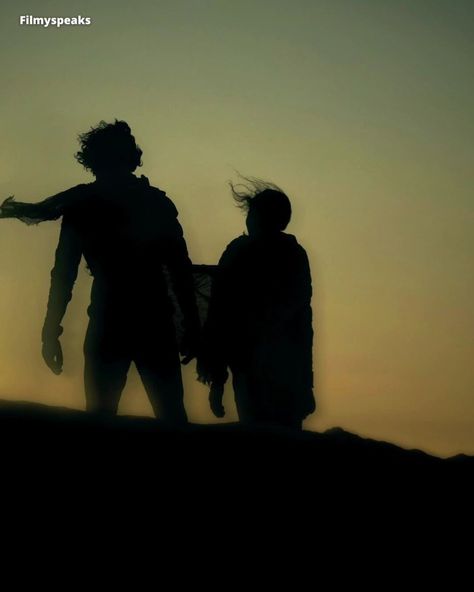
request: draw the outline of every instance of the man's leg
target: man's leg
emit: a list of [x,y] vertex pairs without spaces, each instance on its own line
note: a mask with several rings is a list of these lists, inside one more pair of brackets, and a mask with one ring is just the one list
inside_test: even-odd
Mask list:
[[84,379],[86,399],[86,409],[91,412],[112,415],[117,413],[119,401],[126,382],[127,374],[132,361],[120,347],[117,339],[117,335],[107,336],[101,328],[90,322],[87,332],[84,348],[85,361],[84,370]]
[[178,352],[172,342],[166,347],[140,348],[140,352],[135,356],[134,360],[153,408],[156,417],[164,421],[178,425],[187,423],[187,416],[184,406],[184,393],[181,372],[181,366]]

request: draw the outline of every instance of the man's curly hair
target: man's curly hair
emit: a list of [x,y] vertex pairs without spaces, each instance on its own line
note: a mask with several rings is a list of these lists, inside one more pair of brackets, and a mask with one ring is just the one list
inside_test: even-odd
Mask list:
[[133,172],[141,163],[142,151],[136,143],[129,126],[125,121],[115,120],[115,124],[102,121],[87,132],[79,134],[78,138],[81,148],[75,155],[76,160],[95,175],[105,172],[116,171],[122,171]]

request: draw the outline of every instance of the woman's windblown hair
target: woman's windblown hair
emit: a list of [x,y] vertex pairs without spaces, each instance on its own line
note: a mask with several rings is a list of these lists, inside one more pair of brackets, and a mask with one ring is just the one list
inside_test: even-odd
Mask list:
[[233,197],[238,207],[246,212],[253,211],[264,221],[266,226],[282,231],[286,228],[291,218],[291,204],[287,195],[275,184],[257,178],[249,177],[245,177],[239,174],[241,181],[236,184],[229,182]]
[[78,137],[81,148],[75,155],[77,161],[94,174],[113,171],[120,171],[133,172],[141,163],[142,151],[136,143],[127,122],[115,120],[115,123],[107,123],[103,121]]

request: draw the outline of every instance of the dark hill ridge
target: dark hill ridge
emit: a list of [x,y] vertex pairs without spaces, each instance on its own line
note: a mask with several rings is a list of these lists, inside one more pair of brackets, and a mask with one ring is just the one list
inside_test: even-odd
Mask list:
[[[0,402],[0,494],[4,541],[9,541],[4,525],[9,522],[26,546],[33,532],[37,537],[37,550],[41,546],[51,555],[48,537],[55,532],[55,543],[71,554],[70,538],[80,540],[80,552],[74,560],[80,568],[118,544],[119,548],[112,563],[122,576],[121,562],[128,562],[127,550],[145,546],[158,566],[167,560],[159,545],[166,547],[177,557],[200,556],[215,570],[217,553],[222,553],[224,568],[237,572],[253,560],[261,560],[263,551],[270,554],[269,561],[262,563],[266,579],[285,568],[306,575],[323,561],[317,546],[321,544],[339,559],[341,553],[361,553],[370,566],[376,562],[368,553],[367,539],[384,554],[387,548],[384,540],[398,541],[392,533],[399,531],[401,555],[395,555],[395,570],[405,561],[407,542],[414,541],[415,549],[424,546],[420,541],[443,528],[463,527],[467,536],[470,530],[474,457],[437,458],[416,450],[406,450],[388,443],[361,438],[337,428],[323,433],[296,433],[267,429],[246,429],[238,425],[193,425],[177,431],[153,419],[136,417],[100,418],[83,412],[28,403]],[[176,574],[190,570],[184,559]],[[457,535],[445,540],[451,545]]]
[[297,471],[304,469],[303,474],[369,472],[373,474],[389,473],[446,472],[466,473],[474,470],[474,457],[463,455],[442,459],[418,450],[407,450],[393,444],[360,437],[335,427],[323,433],[305,431],[300,433],[264,427],[250,429],[238,424],[203,425],[195,424],[176,429],[151,418],[122,416],[110,418],[95,416],[79,411],[23,402],[0,401],[0,440],[3,450],[8,449],[15,457],[22,456],[25,462],[37,458],[52,465],[67,455],[71,463],[86,462],[94,465],[130,467],[161,465],[161,469],[171,469],[178,465],[191,471],[224,472],[244,470],[260,472]]
[[280,532],[283,527],[318,525],[323,521],[358,519],[363,530],[369,521],[386,529],[388,523],[395,525],[400,515],[420,522],[421,515],[428,524],[440,525],[440,508],[448,524],[464,524],[467,516],[472,516],[474,458],[462,455],[448,459],[441,459],[417,450],[406,450],[392,444],[363,438],[337,428],[322,433],[304,432],[300,433],[266,428],[248,429],[237,424],[193,425],[177,430],[151,418],[135,417],[102,418],[78,411],[29,403],[0,401],[0,495],[4,515],[31,520],[39,515],[44,520],[66,521],[77,520],[79,510],[89,516],[100,516],[98,525],[107,520],[119,527],[124,516],[133,523],[147,525],[151,519],[159,522],[158,531],[165,522],[172,525],[179,519],[182,529],[198,521],[198,532],[205,532],[211,522],[220,531],[231,533],[238,527],[247,538],[254,528],[262,530],[264,522]]

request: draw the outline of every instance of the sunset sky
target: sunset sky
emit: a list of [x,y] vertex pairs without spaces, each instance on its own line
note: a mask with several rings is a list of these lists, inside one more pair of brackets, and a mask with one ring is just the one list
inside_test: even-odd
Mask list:
[[[474,454],[474,210],[473,206],[474,154],[474,3],[470,0],[249,0],[21,1],[2,0],[0,11],[0,195],[31,202],[93,178],[75,162],[76,136],[101,120],[126,119],[143,151],[143,167],[136,171],[167,192],[178,208],[192,258],[195,263],[215,263],[228,242],[244,230],[243,215],[233,204],[227,184],[236,171],[275,182],[288,192],[295,215],[288,229],[309,252],[313,275],[316,341],[315,360],[318,412],[306,422],[306,428],[319,430],[338,425],[355,432],[446,455],[462,451]],[[65,371],[59,378],[51,374],[40,357],[40,337],[59,226],[57,221],[30,228],[11,220],[0,221],[0,399],[22,399],[83,409],[82,348],[91,280],[83,266],[64,325]],[[207,408],[206,388],[195,382],[194,367],[185,370],[186,404],[192,421],[215,422]],[[20,14],[40,16],[91,16],[91,26],[53,28],[18,26]],[[121,413],[152,414],[143,389],[134,370],[122,399]],[[227,420],[236,418],[231,389],[226,393]]]

